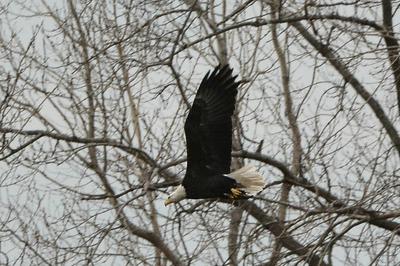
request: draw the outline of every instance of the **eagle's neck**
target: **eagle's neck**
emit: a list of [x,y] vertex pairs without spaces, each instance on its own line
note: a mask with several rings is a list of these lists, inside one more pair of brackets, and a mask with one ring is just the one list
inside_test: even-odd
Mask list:
[[176,189],[170,196],[171,200],[173,200],[175,203],[178,202],[183,199],[187,197],[186,191],[183,185],[179,185]]

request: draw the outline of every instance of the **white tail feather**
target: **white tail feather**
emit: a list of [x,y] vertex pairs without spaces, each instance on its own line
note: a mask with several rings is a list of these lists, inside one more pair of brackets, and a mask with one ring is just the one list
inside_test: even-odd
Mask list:
[[254,166],[248,165],[245,166],[231,173],[225,175],[227,176],[234,179],[237,183],[240,183],[243,187],[239,188],[241,190],[252,196],[253,196],[262,191],[266,183],[265,182],[264,177],[259,174]]

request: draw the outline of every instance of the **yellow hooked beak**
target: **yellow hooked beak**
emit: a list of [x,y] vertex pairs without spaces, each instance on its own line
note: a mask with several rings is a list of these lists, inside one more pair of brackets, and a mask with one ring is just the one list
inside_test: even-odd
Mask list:
[[166,206],[170,204],[174,202],[169,198],[167,198],[164,203],[165,207]]

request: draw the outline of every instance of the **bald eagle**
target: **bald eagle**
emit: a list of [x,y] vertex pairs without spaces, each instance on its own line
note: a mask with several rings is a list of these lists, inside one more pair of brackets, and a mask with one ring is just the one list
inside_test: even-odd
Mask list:
[[232,122],[231,117],[234,111],[237,92],[239,82],[235,82],[236,77],[231,76],[233,71],[228,65],[223,67],[217,66],[212,72],[208,71],[200,85],[191,108],[188,115],[184,126],[187,145],[187,170],[181,185],[165,200],[165,206],[172,203],[175,203],[185,198],[193,199],[214,198],[229,198],[233,200],[247,198],[256,194],[262,190],[265,184],[264,178],[252,166],[245,166],[235,171],[230,173],[232,140]]

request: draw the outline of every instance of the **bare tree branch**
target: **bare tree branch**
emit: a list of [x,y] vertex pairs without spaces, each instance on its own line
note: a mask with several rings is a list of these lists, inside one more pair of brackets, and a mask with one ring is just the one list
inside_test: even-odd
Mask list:
[[379,103],[366,89],[359,81],[341,61],[327,45],[325,45],[312,36],[300,22],[290,22],[291,25],[298,30],[298,31],[316,50],[328,60],[342,76],[345,81],[351,84],[356,91],[366,102],[370,106],[377,118],[385,129],[393,144],[400,156],[400,137],[396,129],[393,124],[387,116]]

